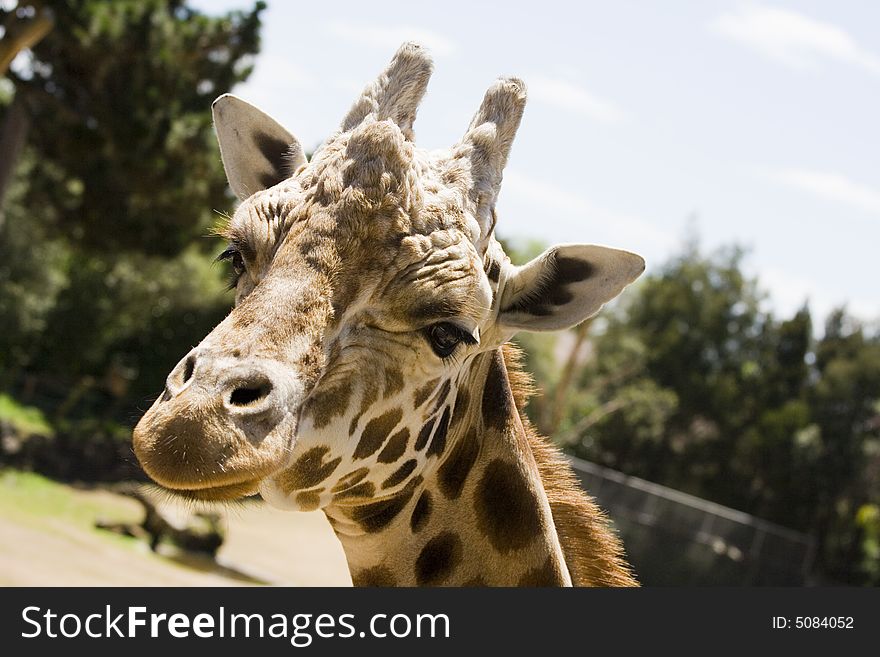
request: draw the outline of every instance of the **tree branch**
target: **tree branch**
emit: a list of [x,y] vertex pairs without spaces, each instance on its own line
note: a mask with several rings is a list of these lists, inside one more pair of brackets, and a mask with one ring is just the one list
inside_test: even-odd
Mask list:
[[52,28],[54,23],[48,12],[42,11],[33,19],[23,25],[20,30],[10,30],[0,42],[0,76],[5,76],[12,62],[19,52],[32,47],[46,36]]

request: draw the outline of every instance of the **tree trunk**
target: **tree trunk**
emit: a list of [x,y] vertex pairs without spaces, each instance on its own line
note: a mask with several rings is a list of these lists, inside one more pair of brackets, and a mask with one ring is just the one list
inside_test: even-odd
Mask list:
[[[5,194],[19,157],[24,146],[30,125],[30,121],[21,91],[16,91],[13,101],[7,110],[0,133],[0,231],[6,218],[3,211]],[[52,29],[53,23],[51,12],[41,8],[36,17],[23,23],[16,20],[13,24],[5,25],[6,31],[0,43],[0,77],[5,76],[11,64],[17,55],[24,50],[32,47],[45,37]]]
[[[21,51],[32,47],[48,34],[54,25],[52,19],[47,11],[43,10],[36,18],[28,21],[18,29],[18,25],[8,25],[6,34],[0,43],[0,76],[5,76],[12,62]],[[17,19],[14,23],[20,23]]]
[[5,194],[14,172],[17,161],[25,144],[30,122],[22,95],[18,92],[7,110],[0,133],[0,231],[5,221],[4,202]]
[[587,340],[592,319],[588,319],[576,327],[574,342],[564,365],[554,392],[553,398],[550,408],[550,416],[546,422],[546,426],[541,428],[549,435],[555,435],[562,421],[569,392],[572,386],[572,382],[580,364],[579,357],[584,344]]

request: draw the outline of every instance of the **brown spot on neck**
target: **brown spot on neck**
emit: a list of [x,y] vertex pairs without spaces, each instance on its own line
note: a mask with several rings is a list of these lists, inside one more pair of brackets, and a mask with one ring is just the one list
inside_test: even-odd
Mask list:
[[453,414],[451,420],[452,426],[457,427],[461,425],[464,421],[466,416],[470,400],[470,393],[463,387],[458,389],[455,399]]
[[383,489],[391,488],[405,481],[408,476],[413,473],[418,463],[415,459],[408,460],[402,465],[384,481],[382,482],[381,487]]
[[326,390],[316,390],[303,412],[311,416],[316,429],[320,429],[328,425],[334,417],[343,415],[347,409],[352,391],[351,381],[347,380],[328,386]]
[[516,412],[505,366],[500,350],[492,354],[485,382],[482,399],[482,414],[483,422],[486,428],[493,428],[500,431],[504,431],[512,415]]
[[358,459],[366,458],[376,452],[382,445],[390,433],[402,419],[402,410],[399,408],[395,408],[374,419],[370,420],[365,427],[361,435],[360,440],[353,454],[353,458]]
[[331,449],[326,446],[318,446],[308,450],[297,459],[293,466],[283,472],[278,479],[281,489],[288,493],[302,489],[311,488],[322,482],[334,472],[341,462],[341,456],[333,459],[326,463],[322,461]]
[[565,580],[556,563],[548,556],[543,565],[539,567],[532,568],[522,575],[517,584],[518,587],[555,587],[564,586]]
[[349,435],[354,435],[356,431],[359,420],[373,405],[376,401],[378,396],[378,391],[376,385],[368,384],[364,389],[359,412],[352,418],[349,429]]
[[411,529],[413,533],[419,532],[425,525],[430,517],[432,508],[431,493],[425,489],[422,493],[413,510],[410,520]]
[[401,370],[395,367],[388,367],[385,371],[385,384],[383,392],[383,397],[386,399],[396,394],[402,390],[404,386],[404,379]]
[[369,473],[369,468],[363,467],[349,473],[344,476],[332,487],[331,492],[337,493],[346,489],[362,481]]
[[466,481],[478,457],[480,450],[480,442],[475,428],[471,428],[458,438],[445,461],[441,465],[438,470],[438,484],[444,496],[450,499],[457,499],[460,495]]
[[296,502],[302,512],[313,511],[319,508],[320,504],[320,494],[324,489],[318,489],[316,490],[304,491],[297,494],[296,498]]
[[334,503],[341,500],[360,499],[371,499],[375,493],[375,484],[371,482],[365,481],[348,487],[335,494],[333,498]]
[[449,407],[447,407],[443,413],[435,431],[429,447],[426,452],[426,456],[441,455],[445,449],[450,417]]
[[415,410],[423,405],[428,398],[430,394],[437,386],[439,382],[439,378],[430,381],[418,388],[415,392],[413,401]]
[[526,477],[516,464],[500,459],[495,459],[488,464],[483,473],[475,491],[474,507],[477,513],[477,525],[495,549],[502,554],[524,547],[543,534],[538,499],[527,483]]
[[446,379],[443,383],[439,391],[436,395],[434,399],[434,412],[438,411],[445,403],[450,391],[451,387],[451,383],[449,379]]
[[403,454],[406,448],[409,439],[410,433],[407,428],[403,428],[398,432],[393,435],[380,453],[377,459],[379,463],[392,463],[397,461]]
[[413,496],[415,491],[422,482],[422,477],[418,475],[410,480],[406,486],[395,494],[387,498],[345,509],[345,513],[348,518],[359,523],[364,531],[368,533],[373,533],[383,530],[408,505]]
[[386,566],[378,565],[352,574],[352,582],[355,587],[392,587],[396,585],[396,580],[391,571]]
[[447,582],[462,558],[463,549],[461,540],[459,536],[449,531],[444,531],[428,541],[422,549],[415,563],[415,574],[416,582],[421,586],[439,585]]
[[418,434],[414,447],[415,451],[421,451],[426,445],[432,433],[436,418],[431,416],[427,421]]

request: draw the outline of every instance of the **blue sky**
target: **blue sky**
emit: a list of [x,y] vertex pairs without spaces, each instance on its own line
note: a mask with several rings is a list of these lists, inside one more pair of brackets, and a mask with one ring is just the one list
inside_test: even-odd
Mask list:
[[[880,3],[846,1],[824,2],[555,2],[354,2],[306,3],[274,1],[264,15],[263,49],[251,80],[233,91],[276,117],[310,149],[333,130],[362,86],[382,69],[402,40],[419,40],[433,51],[436,69],[416,124],[418,144],[430,148],[449,146],[462,134],[490,82],[499,75],[517,75],[527,82],[530,100],[509,163],[499,203],[499,234],[508,237],[535,237],[547,242],[593,242],[634,250],[646,257],[650,271],[678,251],[690,225],[695,224],[706,249],[735,242],[751,249],[747,265],[760,279],[776,312],[789,315],[807,299],[817,316],[842,303],[867,321],[880,318],[877,264],[880,229]],[[210,12],[248,5],[245,1],[200,0],[194,4]]]

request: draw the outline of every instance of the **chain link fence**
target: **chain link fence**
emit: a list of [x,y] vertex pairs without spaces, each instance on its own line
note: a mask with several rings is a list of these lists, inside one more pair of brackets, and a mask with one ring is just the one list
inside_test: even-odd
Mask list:
[[643,585],[660,585],[799,586],[808,584],[815,551],[815,542],[811,537],[727,507],[572,457],[572,464],[584,487],[611,517],[621,536],[629,560]]

